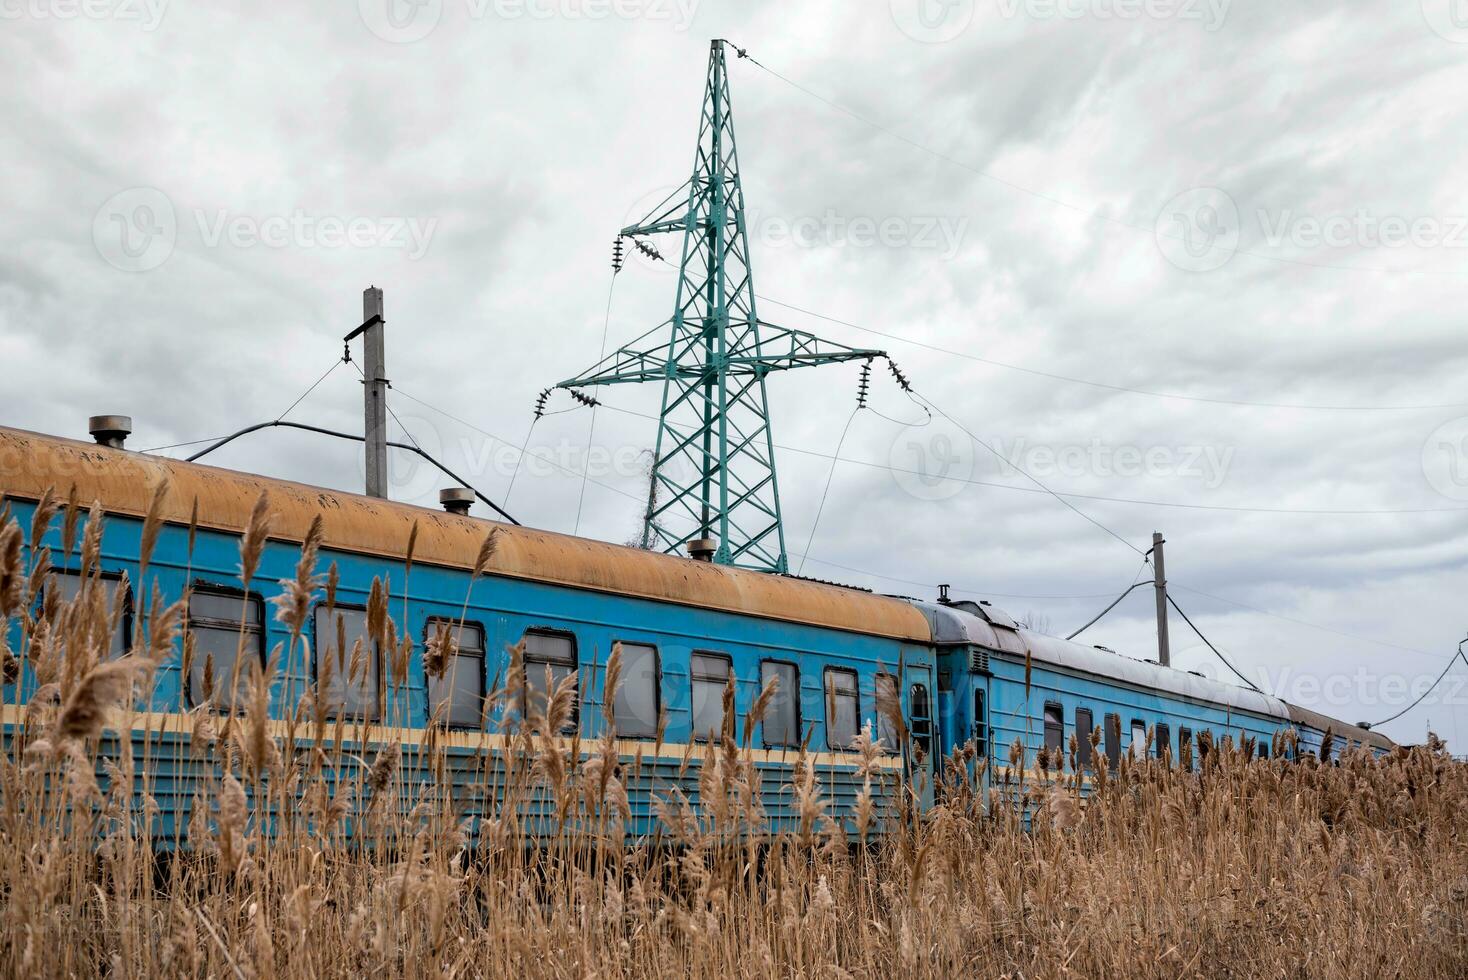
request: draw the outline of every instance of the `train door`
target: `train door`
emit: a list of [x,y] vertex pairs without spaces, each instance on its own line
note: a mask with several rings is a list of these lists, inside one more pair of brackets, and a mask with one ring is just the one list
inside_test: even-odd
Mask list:
[[975,765],[980,774],[980,789],[986,801],[991,767],[989,763],[992,738],[992,731],[989,720],[988,675],[971,672],[969,695],[969,719],[971,730],[970,734],[975,750]]
[[914,792],[924,807],[931,806],[933,799],[935,776],[939,762],[935,737],[936,719],[932,668],[909,666],[906,671],[906,696],[911,744],[910,756],[907,762]]

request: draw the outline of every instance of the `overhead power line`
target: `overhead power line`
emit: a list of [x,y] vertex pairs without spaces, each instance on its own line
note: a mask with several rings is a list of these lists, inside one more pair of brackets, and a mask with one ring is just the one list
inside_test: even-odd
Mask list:
[[966,434],[975,443],[1006,463],[1067,508],[1126,547],[1138,554],[1145,553],[1108,526],[1078,508],[1063,496],[1052,490],[1045,484],[1026,470],[1011,461],[1005,460],[1004,456],[962,424],[944,411],[923,395],[917,394],[918,398],[936,413],[942,416]]
[[[1076,204],[985,170],[905,135],[833,100],[827,98],[750,57],[745,56],[758,68],[809,97],[895,140],[951,165],[1015,191],[1067,210],[1134,231],[1184,241],[1184,236],[1174,233],[1164,233],[1157,229],[1120,218],[1103,210]],[[1281,264],[1359,273],[1365,272],[1400,274],[1401,270],[1363,266],[1353,266],[1314,262],[1249,250],[1208,241],[1203,243],[1208,250],[1235,255],[1243,255],[1269,262]]]
[[1468,403],[1454,403],[1399,405],[1320,404],[1258,401],[1231,398],[1200,396],[1138,388],[1114,383],[1060,374],[984,357],[973,353],[932,344],[824,314],[758,293],[757,299],[824,321],[848,327],[859,331],[950,356],[1047,379],[1122,393],[1179,401],[1240,407],[1318,411],[1422,411],[1467,408]]
[[[937,479],[995,489],[1034,494],[1055,493],[1063,497],[1149,507],[1225,512],[1317,516],[1395,516],[1424,513],[1447,513],[1468,511],[1468,507],[1364,509],[1285,508],[1242,505],[1208,504],[1177,501],[1166,501],[1083,493],[1065,490],[1057,491],[945,474]],[[841,456],[776,442],[775,447],[783,451],[902,474],[932,478],[933,474],[873,461]],[[603,402],[602,407],[621,414],[656,421],[655,416]],[[896,424],[906,425],[899,420],[888,419]],[[925,421],[914,424],[926,425]]]
[[1072,640],[1102,618],[1114,608],[1128,595],[1139,587],[1152,583],[1140,582],[1135,582],[1098,614],[1078,629],[1067,636],[1066,640]]
[[1224,665],[1247,686],[1260,694],[1265,694],[1258,687],[1238,670],[1199,629],[1169,594],[1166,598],[1171,606],[1178,612],[1193,631]]
[[1417,699],[1392,716],[1377,722],[1370,723],[1367,727],[1372,729],[1396,720],[1415,708],[1425,700],[1428,694],[1440,684],[1454,664],[1461,658],[1468,666],[1468,658],[1463,651],[1464,644],[1468,642],[1468,637],[1458,644],[1457,653],[1450,659],[1440,675]]
[[1436,656],[1431,652],[1362,635],[1276,613],[1261,607],[1220,596],[1190,587],[1179,582],[1175,579],[1170,579],[1168,585],[1200,596],[1286,622],[1343,637],[1369,643],[1383,647],[1426,656]]
[[[365,436],[351,434],[312,425],[277,418],[272,420],[248,426],[217,441],[200,451],[188,457],[187,462],[194,462],[238,438],[263,429],[279,427],[296,429],[350,441],[365,442]],[[410,444],[388,441],[385,445],[414,453],[424,459],[460,485],[469,488],[477,498],[510,523],[518,526],[519,522],[493,501],[424,450],[414,442]]]

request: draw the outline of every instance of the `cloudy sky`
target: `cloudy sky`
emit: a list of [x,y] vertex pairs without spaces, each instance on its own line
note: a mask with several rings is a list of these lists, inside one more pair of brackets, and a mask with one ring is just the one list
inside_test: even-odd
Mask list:
[[[385,289],[392,405],[412,436],[498,501],[530,525],[585,534],[622,542],[636,535],[659,390],[617,388],[598,417],[587,484],[588,412],[549,414],[530,434],[531,461],[515,466],[539,390],[595,362],[605,326],[613,347],[669,317],[674,278],[666,268],[630,260],[607,307],[613,235],[689,176],[710,37],[729,37],[770,70],[732,61],[730,73],[761,317],[853,345],[886,349],[940,414],[932,420],[879,372],[870,409],[854,416],[855,365],[788,373],[769,384],[790,552],[804,574],[926,597],[942,581],[1064,635],[1140,576],[1154,529],[1167,535],[1167,566],[1180,606],[1253,682],[1351,721],[1391,716],[1445,667],[1468,626],[1468,346],[1465,341],[1468,8],[1459,0],[1277,4],[1255,0],[371,0],[285,5],[144,0],[0,0],[0,126],[6,150],[0,193],[0,424],[84,437],[88,414],[131,413],[138,450],[203,439],[280,415],[337,360],[369,283]],[[362,483],[357,448],[278,430],[246,438],[211,457],[214,463],[352,490]],[[1468,750],[1468,670],[1460,661],[1440,690],[1385,732],[1419,741],[1428,727]],[[360,429],[361,386],[353,368],[338,364],[288,417],[339,429]],[[1134,656],[1156,655],[1152,594],[1140,588],[1084,637]],[[1215,674],[1227,670],[1174,615],[1174,664]],[[395,497],[432,504],[442,480],[404,461],[393,475]],[[830,496],[807,548],[828,475]]]

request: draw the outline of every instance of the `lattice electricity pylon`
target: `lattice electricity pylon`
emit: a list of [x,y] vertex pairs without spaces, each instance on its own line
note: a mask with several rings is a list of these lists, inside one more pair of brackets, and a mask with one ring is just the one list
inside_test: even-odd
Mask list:
[[[724,41],[712,41],[693,177],[643,220],[621,230],[627,238],[682,231],[683,245],[674,308],[667,342],[645,349],[622,347],[585,372],[555,386],[573,390],[589,386],[661,381],[664,387],[648,505],[644,520],[642,547],[676,553],[699,539],[712,539],[714,562],[783,573],[788,570],[765,378],[774,371],[885,357],[883,351],[856,349],[762,321],[757,316],[724,53]],[[670,528],[663,519],[675,513],[692,518],[693,529],[683,533]]]

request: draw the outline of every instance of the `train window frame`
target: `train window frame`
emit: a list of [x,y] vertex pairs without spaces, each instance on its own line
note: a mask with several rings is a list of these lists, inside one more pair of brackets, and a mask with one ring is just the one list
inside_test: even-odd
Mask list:
[[[264,597],[261,593],[223,584],[200,580],[188,587],[185,627],[188,632],[194,631],[202,621],[202,628],[215,630],[221,633],[254,633],[256,637],[255,654],[263,675],[268,668],[267,651],[267,623]],[[213,617],[196,615],[193,610],[193,599],[198,596],[203,596],[248,602],[254,606],[257,618],[252,631],[247,620],[226,620]],[[192,709],[204,704],[196,691],[192,668],[197,665],[201,670],[205,660],[197,656],[197,640],[194,663],[190,665],[190,672],[181,678],[185,702]],[[215,711],[228,714],[237,702],[226,703],[215,701]],[[216,691],[220,690],[216,671]]]
[[570,718],[558,734],[569,734],[579,730],[581,700],[579,646],[578,638],[573,631],[551,626],[530,626],[523,630],[520,641],[522,648],[522,663],[525,673],[525,688],[517,702],[517,709],[522,720],[526,719],[528,706],[525,699],[529,689],[530,664],[538,664],[545,666],[566,666],[566,661],[553,659],[543,653],[531,654],[526,638],[534,636],[569,640],[570,646],[569,666],[576,681]]
[[[908,700],[908,724],[910,735],[910,742],[923,752],[923,763],[936,770],[938,762],[933,747],[936,735],[934,728],[937,721],[935,700],[926,678],[920,677],[909,681]],[[921,692],[922,704],[926,710],[921,714],[916,710],[919,703],[918,693]]]
[[1115,712],[1107,712],[1103,720],[1103,742],[1108,768],[1114,770],[1119,767],[1121,756],[1121,745],[1120,714]]
[[[826,733],[826,744],[828,749],[846,752],[852,751],[851,743],[861,732],[861,710],[859,674],[855,669],[835,666],[826,666],[823,670],[824,718]],[[850,697],[853,707],[852,717],[853,729],[851,736],[844,744],[833,738],[833,711],[837,697]],[[851,686],[849,691],[833,692],[831,681],[833,675],[842,675],[850,679]]]
[[[1065,740],[1064,707],[1059,701],[1046,701],[1043,706],[1042,714],[1043,736],[1043,745],[1048,753],[1056,751],[1065,753]],[[1054,737],[1052,746],[1052,733]]]
[[[653,669],[651,673],[653,711],[650,729],[643,731],[624,731],[622,727],[625,713],[615,704],[613,712],[614,732],[616,738],[634,740],[651,740],[656,738],[660,723],[662,708],[661,694],[662,680],[661,653],[657,644],[637,640],[613,639],[613,646],[620,645],[624,652],[630,647],[652,651]],[[628,675],[624,670],[619,679],[618,687],[613,698],[620,699],[627,688]]]
[[1141,760],[1146,758],[1147,742],[1147,726],[1145,721],[1134,717],[1130,723],[1130,735],[1128,749],[1130,756],[1135,760]]
[[1172,753],[1171,739],[1171,728],[1169,723],[1159,721],[1154,727],[1154,753],[1156,758],[1165,761]]
[[976,753],[979,758],[987,759],[989,748],[987,690],[981,686],[977,686],[974,690],[973,722]]
[[[457,661],[461,659],[478,659],[478,699],[477,721],[471,724],[453,722],[454,706],[451,701],[447,713],[435,723],[448,730],[467,731],[483,731],[487,696],[486,666],[488,659],[488,630],[481,621],[445,616],[430,616],[425,619],[424,632],[424,648],[440,623],[456,634],[454,658],[455,664],[445,669],[444,677],[436,680],[424,672],[424,690],[427,721],[433,725],[437,706],[443,699],[435,699],[435,683],[443,684],[453,671],[458,669]],[[476,653],[464,654],[461,641],[464,629],[477,629],[481,643]],[[451,685],[448,693],[450,700],[455,690]]]
[[[1178,758],[1180,766],[1186,755],[1190,755],[1193,744],[1193,732],[1191,728],[1186,726],[1180,726],[1178,737]],[[1189,759],[1189,766],[1191,769],[1191,759]],[[1185,745],[1189,751],[1185,753]]]
[[[760,661],[760,678],[761,690],[767,685],[766,669],[773,667],[785,667],[790,669],[794,678],[793,689],[785,692],[789,697],[794,717],[789,736],[793,741],[772,742],[769,738],[767,724],[769,712],[760,720],[761,741],[764,748],[798,748],[801,743],[801,733],[803,726],[800,691],[800,671],[798,663],[790,660],[777,658],[765,658]],[[773,698],[770,707],[775,707]]]
[[[125,583],[122,598],[122,609],[113,642],[117,649],[109,649],[108,660],[114,660],[126,655],[130,649],[135,627],[135,609],[132,582],[120,571],[109,571],[98,568],[93,574],[101,582]],[[53,576],[65,576],[78,581],[77,595],[86,579],[83,570],[79,568],[53,566],[47,570],[39,600],[41,609],[45,608],[46,592],[51,586]],[[112,612],[114,600],[106,603],[108,614]]]
[[[353,711],[345,711],[346,701],[332,702],[327,705],[326,717],[333,719],[344,717],[361,721],[376,723],[381,719],[383,706],[381,701],[382,675],[382,651],[377,638],[366,636],[371,646],[372,680],[372,711],[370,715]],[[358,604],[318,602],[313,608],[312,615],[313,646],[312,655],[312,684],[320,694],[320,686],[322,657],[329,654],[328,646],[320,641],[320,613],[337,614],[344,612],[360,612],[364,619],[364,636],[366,630],[367,606]],[[339,653],[344,670],[350,670],[350,652],[344,649]],[[333,636],[335,640],[335,620],[331,621]]]
[[[730,682],[736,680],[732,656],[720,651],[699,649],[690,651],[689,672],[690,696],[690,728],[694,742],[718,744],[722,741],[724,727],[731,719],[724,717],[722,697],[724,692]],[[720,723],[716,728],[702,727],[697,723],[694,693],[696,684],[717,685],[718,689],[715,703],[720,716]],[[698,658],[721,661],[726,668],[722,682],[716,681],[713,674],[697,674],[694,664]],[[737,738],[737,709],[733,721],[733,737]]]
[[[1094,718],[1091,707],[1077,705],[1074,712],[1074,724],[1078,744],[1077,749],[1077,768],[1082,771],[1088,771],[1094,767],[1094,755],[1090,741],[1090,737],[1094,728]],[[1085,719],[1085,725],[1082,724],[1082,715]]]
[[896,703],[898,715],[902,715],[901,695],[897,675],[884,669],[875,672],[873,684],[875,731],[883,752],[887,754],[895,754],[901,752],[900,737],[900,730],[882,710],[883,694],[880,687],[885,684],[890,685],[890,696]]

